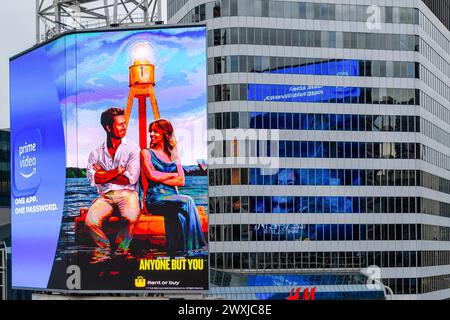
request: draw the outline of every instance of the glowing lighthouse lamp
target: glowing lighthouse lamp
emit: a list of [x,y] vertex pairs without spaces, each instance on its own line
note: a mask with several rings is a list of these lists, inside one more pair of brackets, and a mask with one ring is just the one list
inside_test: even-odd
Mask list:
[[147,106],[146,99],[150,98],[153,114],[155,119],[159,119],[160,117],[159,111],[154,90],[155,82],[155,75],[154,77],[155,66],[151,64],[152,52],[150,45],[146,42],[136,44],[132,51],[133,63],[129,68],[129,86],[130,88],[125,115],[127,126],[129,121],[133,105],[134,99],[138,98],[139,140],[139,144],[142,149],[147,147]]

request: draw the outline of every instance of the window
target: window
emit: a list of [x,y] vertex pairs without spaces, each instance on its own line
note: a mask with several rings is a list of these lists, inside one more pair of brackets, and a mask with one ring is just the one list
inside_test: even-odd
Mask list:
[[247,57],[245,56],[239,56],[239,72],[247,72]]
[[270,45],[274,46],[277,45],[277,30],[275,29],[269,29],[270,31]]
[[367,14],[367,8],[366,6],[358,5],[357,8],[357,21],[362,22],[366,22],[367,20],[366,16]]
[[221,1],[217,1],[214,3],[213,12],[213,17],[216,18],[221,17]]
[[349,21],[357,21],[357,10],[356,5],[350,5],[349,8],[350,9],[349,14]]
[[284,1],[284,13],[283,17],[286,18],[298,18],[298,10],[296,10],[296,3]]
[[320,11],[320,19],[323,20],[328,20],[329,18],[329,9],[328,4],[321,4]]
[[396,7],[395,6],[392,10],[392,21],[395,25],[396,24],[400,23],[400,8]]
[[409,8],[399,8],[400,22],[400,23],[405,24],[409,24],[413,22],[413,18],[412,13]]
[[342,5],[342,21],[350,21],[350,6],[348,5]]
[[343,6],[339,4],[336,4],[335,7],[335,19],[338,21],[342,21],[343,19]]
[[230,69],[229,67],[230,72],[234,73],[235,72],[239,72],[239,63],[238,56],[231,56],[229,60],[230,62]]
[[252,45],[250,44],[255,44],[255,29],[253,28],[247,28],[247,42],[245,43]]
[[270,29],[268,29],[264,28],[263,30],[262,28],[262,44],[265,45],[269,45],[270,43]]
[[344,32],[343,34],[344,48],[349,49],[351,48],[351,33],[349,32]]
[[408,49],[408,36],[404,34],[400,34],[402,35],[399,35],[400,45],[400,50],[403,51],[407,51]]
[[335,8],[336,7],[335,4],[329,4],[328,6],[329,20],[335,20],[336,17]]
[[238,44],[239,42],[239,28],[230,28],[230,44]]
[[312,19],[310,20],[314,19],[314,4],[309,2],[307,3],[306,4],[306,19]]
[[393,21],[393,8],[391,7],[385,7],[385,22],[388,23],[392,23]]
[[277,17],[281,18],[284,17],[284,3],[280,1],[270,1],[269,4],[269,12],[271,17]]
[[[254,16],[254,8],[253,10],[254,4],[256,7],[256,1],[238,1],[236,0],[236,1],[238,5],[238,12],[239,16]],[[261,13],[261,3],[259,0],[259,17]],[[233,16],[233,14],[230,15]]]
[[279,29],[275,30],[277,31],[277,45],[280,46],[284,46],[285,44],[285,34],[284,29]]
[[336,32],[328,32],[328,47],[331,48],[336,48]]
[[289,30],[285,30],[285,41],[284,45],[287,46],[291,46],[292,44],[292,34],[291,30],[287,29]]
[[[269,0],[261,0],[261,16],[264,17],[269,17]],[[256,4],[255,7],[256,9]]]
[[246,38],[247,36],[247,29],[245,28],[239,28],[239,44],[246,44],[247,40]]
[[344,48],[344,39],[343,32],[336,32],[336,48]]
[[355,47],[353,48],[361,49],[365,49],[365,38],[364,33],[358,33],[356,34],[357,38],[357,43]]

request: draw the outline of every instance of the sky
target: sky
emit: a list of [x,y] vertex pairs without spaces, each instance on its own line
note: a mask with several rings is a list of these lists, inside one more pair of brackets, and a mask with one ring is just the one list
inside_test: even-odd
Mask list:
[[[10,127],[9,118],[9,58],[33,46],[36,42],[35,0],[0,0],[0,11],[1,15],[0,24],[0,38],[1,42],[0,47],[0,129],[5,129]],[[162,0],[161,5],[164,11],[166,0]],[[165,14],[163,12],[163,20]]]
[[0,11],[1,15],[0,24],[0,38],[1,42],[0,47],[0,129],[9,128],[9,58],[14,55],[19,53],[34,45],[36,37],[35,30],[35,0],[0,0]]

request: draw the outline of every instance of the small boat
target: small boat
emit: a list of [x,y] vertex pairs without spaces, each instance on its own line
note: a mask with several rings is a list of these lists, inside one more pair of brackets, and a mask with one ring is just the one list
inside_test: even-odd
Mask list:
[[[153,246],[164,246],[166,242],[165,235],[164,216],[141,213],[135,228],[133,239],[137,239],[150,242],[149,244]],[[79,212],[79,216],[75,218],[75,240],[77,244],[94,244],[85,225],[85,221],[89,208],[81,208]],[[118,231],[120,226],[124,221],[116,211],[112,216],[105,220],[103,224],[103,230],[107,236],[115,237]],[[197,210],[201,222],[202,230],[207,240],[208,233],[208,217],[204,206],[198,206]]]

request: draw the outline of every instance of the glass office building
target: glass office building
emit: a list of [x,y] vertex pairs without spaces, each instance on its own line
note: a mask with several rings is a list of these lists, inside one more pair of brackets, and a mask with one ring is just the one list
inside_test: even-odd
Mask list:
[[436,15],[447,28],[448,29],[450,29],[450,1],[446,0],[424,0],[424,2]]
[[5,241],[9,247],[11,242],[10,239],[10,220],[11,222],[10,215],[11,198],[10,191],[10,132],[5,130],[0,130],[0,241]]
[[10,210],[8,207],[10,203],[9,184],[9,168],[10,166],[9,161],[10,157],[9,152],[10,148],[9,143],[9,133],[0,129],[0,300],[6,299],[7,291],[7,285],[8,281],[6,265],[7,265],[7,254],[5,241],[9,239],[10,235]]
[[10,188],[10,135],[9,131],[0,130],[0,208],[9,208],[11,203]]
[[208,122],[210,153],[210,208],[211,268],[216,272],[225,272],[230,276],[256,274],[328,274],[338,272],[351,274],[371,265],[380,266],[382,283],[392,289],[396,299],[450,299],[450,118],[450,32],[444,24],[448,16],[439,11],[439,19],[422,0],[371,1],[372,5],[363,5],[356,1],[328,1],[227,0],[217,1],[193,0],[168,0],[168,23],[206,23],[208,31]]

